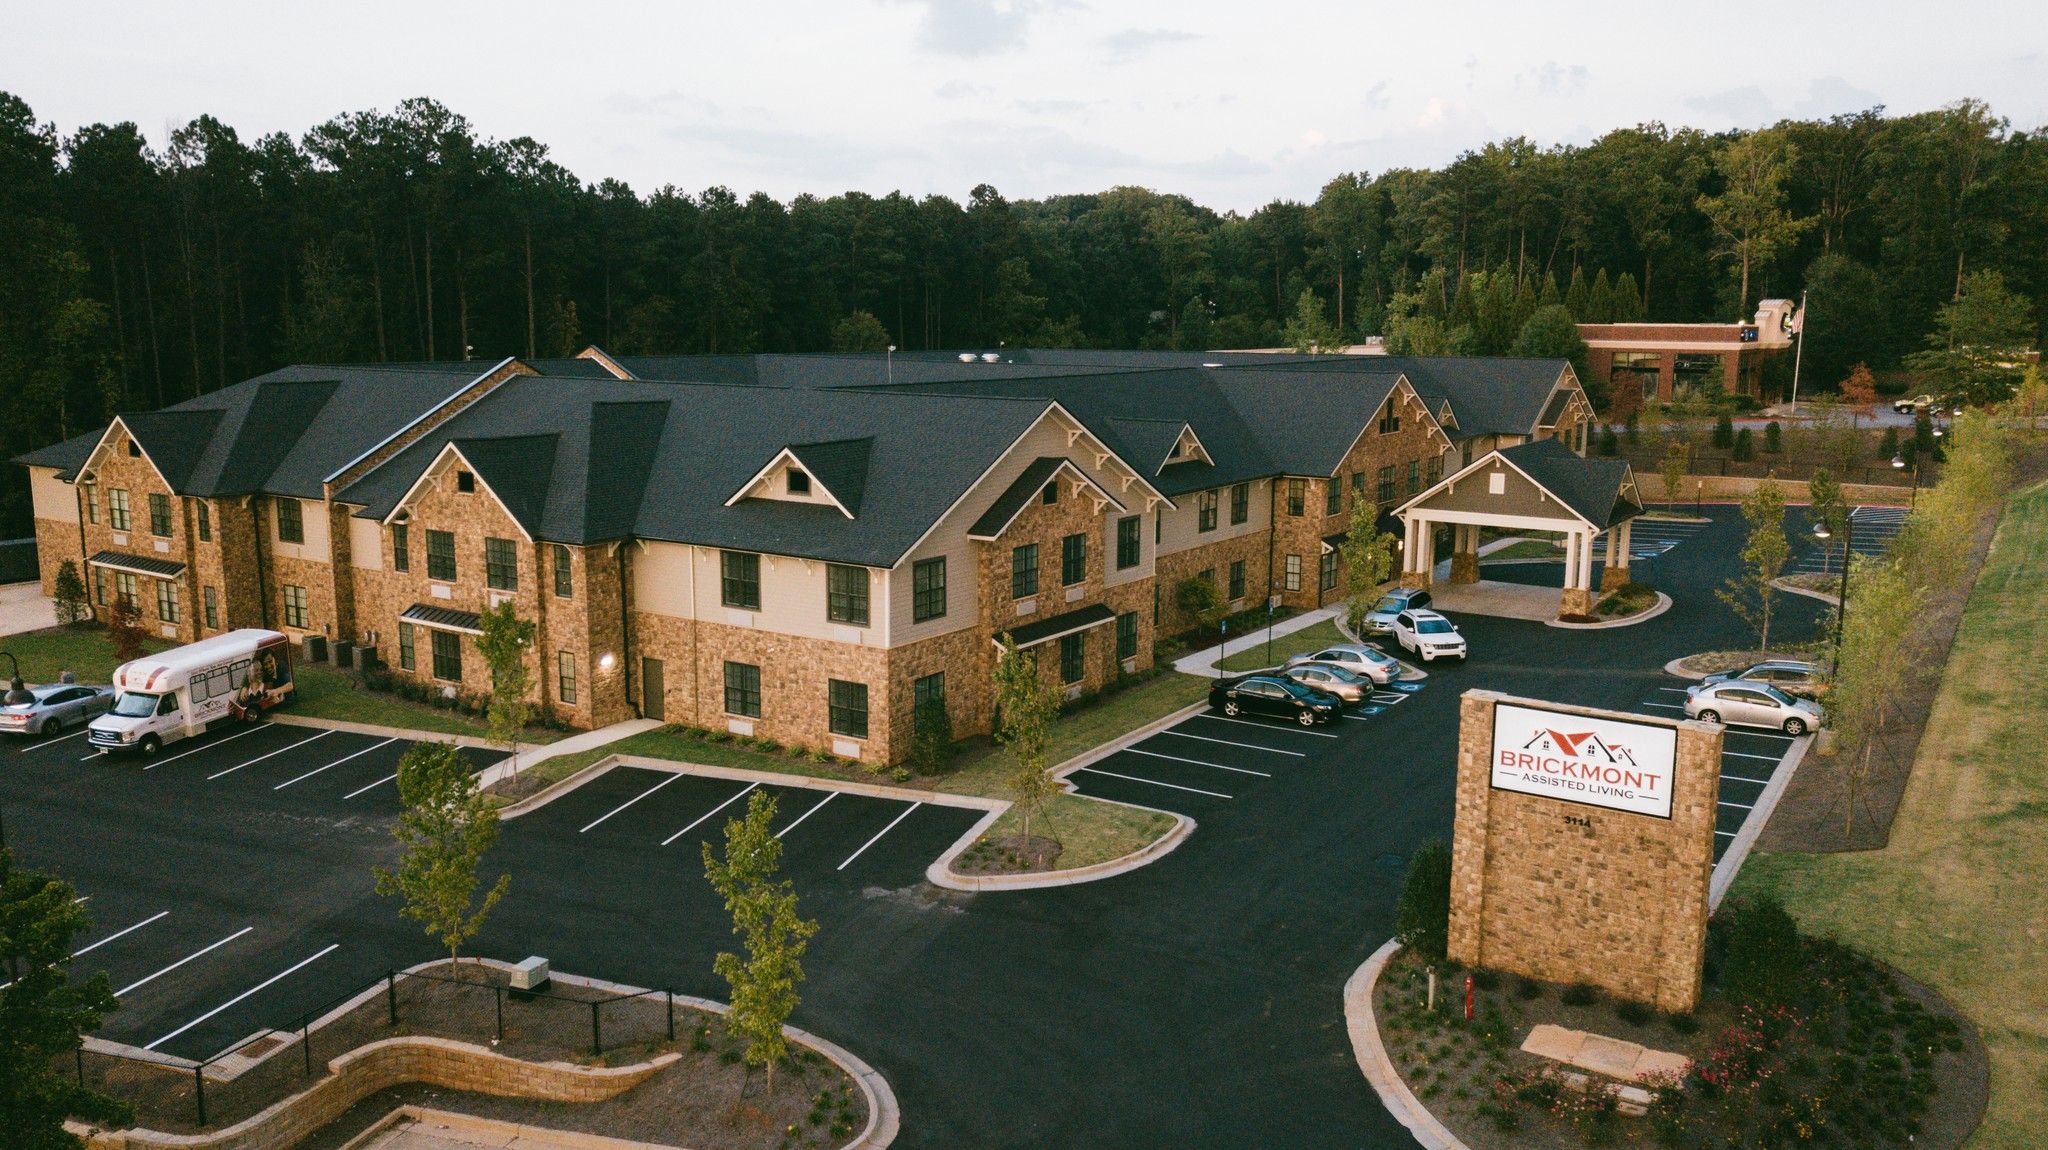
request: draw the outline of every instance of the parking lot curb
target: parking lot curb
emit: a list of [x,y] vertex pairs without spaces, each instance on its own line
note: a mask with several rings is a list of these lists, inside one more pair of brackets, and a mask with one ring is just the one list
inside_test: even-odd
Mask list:
[[1816,736],[1809,734],[1794,741],[1755,803],[1750,813],[1711,874],[1709,893],[1709,911],[1716,909],[1732,885],[1743,863],[1764,829]]
[[1554,619],[1545,621],[1548,627],[1573,630],[1592,630],[1611,629],[1636,625],[1653,619],[1669,610],[1673,603],[1670,596],[1660,591],[1657,595],[1657,603],[1647,610],[1631,616],[1594,623],[1577,623]]
[[1471,1150],[1417,1100],[1394,1067],[1381,1040],[1371,998],[1379,976],[1388,961],[1402,948],[1398,940],[1389,939],[1347,980],[1343,992],[1346,1027],[1357,1062],[1385,1108],[1399,1121],[1425,1150]]
[[1780,578],[1772,582],[1771,586],[1777,590],[1818,600],[1836,607],[1840,603],[1837,595],[1789,583]]
[[501,749],[502,745],[480,737],[304,716],[277,711],[266,715],[267,720],[284,725],[317,728],[382,737],[397,738],[413,741],[435,741],[451,743],[458,746],[492,749]]
[[600,763],[777,785],[798,788],[839,791],[871,797],[984,810],[999,813],[1010,805],[1006,800],[806,775],[721,766],[616,753]]
[[501,822],[528,814],[588,783],[594,781],[619,764],[619,757],[615,754],[598,760],[578,771],[508,805],[498,810],[498,817]]

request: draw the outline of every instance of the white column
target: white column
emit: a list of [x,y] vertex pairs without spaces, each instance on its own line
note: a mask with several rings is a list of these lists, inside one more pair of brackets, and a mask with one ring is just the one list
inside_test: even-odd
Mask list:
[[1568,588],[1581,588],[1585,557],[1586,538],[1582,533],[1575,531],[1567,535],[1567,560],[1565,584]]
[[1581,557],[1578,587],[1583,590],[1590,590],[1593,584],[1594,535],[1589,532],[1582,534]]

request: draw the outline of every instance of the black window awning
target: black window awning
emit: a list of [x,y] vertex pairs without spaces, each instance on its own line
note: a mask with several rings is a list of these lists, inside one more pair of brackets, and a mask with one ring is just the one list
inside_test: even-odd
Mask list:
[[102,551],[94,554],[89,560],[90,565],[138,574],[153,578],[170,579],[182,575],[186,569],[184,564],[169,560],[110,551]]
[[1115,617],[1115,612],[1106,605],[1095,604],[1071,611],[1026,623],[996,634],[997,643],[1006,633],[1020,650],[1111,622]]
[[480,635],[480,617],[477,613],[467,612],[421,604],[414,604],[406,609],[400,616],[401,621],[409,622],[432,629]]

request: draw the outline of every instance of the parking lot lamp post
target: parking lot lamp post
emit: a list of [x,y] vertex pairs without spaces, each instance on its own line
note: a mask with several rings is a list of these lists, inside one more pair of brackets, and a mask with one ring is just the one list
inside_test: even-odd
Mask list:
[[0,651],[0,655],[6,655],[12,669],[8,690],[4,697],[4,704],[9,706],[33,703],[35,698],[26,688],[19,671],[18,660],[11,652]]
[[[1833,646],[1834,650],[1830,673],[1838,666],[1843,635],[1846,623],[1847,596],[1851,554],[1852,556],[1854,519],[1845,519],[1844,559],[1838,596],[1837,615]],[[1832,535],[1825,521],[1813,524],[1812,535],[1825,543]]]

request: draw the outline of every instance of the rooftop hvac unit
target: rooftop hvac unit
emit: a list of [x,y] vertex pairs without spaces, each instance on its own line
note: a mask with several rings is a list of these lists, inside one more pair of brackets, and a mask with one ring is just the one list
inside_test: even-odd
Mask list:
[[975,362],[976,356],[972,353],[959,353],[958,360],[963,363],[971,363]]
[[982,362],[991,364],[999,362],[1000,358],[999,353],[983,353],[980,357]]

